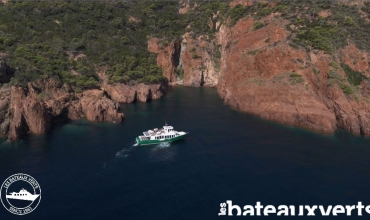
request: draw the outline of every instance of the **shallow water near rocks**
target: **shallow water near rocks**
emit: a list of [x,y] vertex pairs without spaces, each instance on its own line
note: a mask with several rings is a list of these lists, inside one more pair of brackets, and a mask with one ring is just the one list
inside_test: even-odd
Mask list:
[[[2,142],[0,146],[0,183],[14,173],[25,173],[34,177],[42,188],[42,199],[36,210],[24,217],[27,219],[214,219],[219,217],[220,203],[230,200],[241,206],[255,205],[258,200],[264,205],[353,205],[360,201],[370,205],[370,173],[369,169],[370,147],[370,140],[343,132],[330,136],[321,135],[300,129],[292,128],[265,121],[249,115],[235,111],[224,105],[214,89],[206,88],[175,88],[161,99],[148,103],[139,103],[122,106],[126,119],[122,124],[94,123],[83,121],[56,124],[48,135],[39,136],[31,135],[23,140],[11,143]],[[146,130],[165,125],[165,121],[177,130],[190,132],[186,139],[178,142],[147,146],[135,146],[134,138]],[[18,219],[21,218],[10,213],[0,206],[0,219]],[[276,219],[273,214],[269,219]]]

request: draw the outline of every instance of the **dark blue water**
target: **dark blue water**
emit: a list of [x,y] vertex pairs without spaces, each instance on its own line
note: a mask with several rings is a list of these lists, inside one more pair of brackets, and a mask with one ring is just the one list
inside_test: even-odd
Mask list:
[[[370,148],[370,140],[341,132],[331,136],[318,135],[307,131],[286,127],[261,120],[252,116],[231,110],[222,103],[215,90],[204,88],[177,88],[159,100],[147,104],[141,103],[123,106],[126,118],[122,124],[94,123],[80,121],[55,125],[51,133],[45,136],[32,135],[21,141],[11,143],[3,142],[0,147],[0,183],[14,173],[25,173],[34,177],[41,184],[42,198],[40,204],[34,212],[22,217],[22,219],[217,219],[221,203],[230,200],[241,206],[255,205],[258,200],[264,205],[351,205],[361,201],[366,204],[370,204],[370,172],[369,168]],[[176,129],[190,132],[186,140],[166,145],[135,147],[133,142],[135,137],[145,130],[162,126],[166,121]],[[0,219],[17,219],[21,218],[10,213],[0,206]],[[274,216],[261,218],[275,219]]]

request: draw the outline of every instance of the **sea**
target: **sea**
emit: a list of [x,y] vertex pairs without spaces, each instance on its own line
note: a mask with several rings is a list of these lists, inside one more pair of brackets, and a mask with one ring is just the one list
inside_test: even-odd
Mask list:
[[[145,220],[184,219],[277,219],[313,218],[306,216],[284,217],[273,214],[266,216],[244,216],[236,217],[237,211],[233,211],[233,217],[227,215],[219,215],[222,203],[229,201],[242,208],[246,205],[255,206],[257,202],[265,206],[293,205],[320,205],[324,206],[370,204],[370,139],[356,136],[339,130],[334,135],[324,135],[263,120],[255,116],[233,110],[223,103],[215,89],[175,87],[161,99],[147,103],[121,104],[126,119],[120,124],[104,123],[94,123],[82,120],[54,124],[50,133],[46,135],[29,135],[22,140],[11,142],[2,139],[0,146],[0,184],[13,174],[22,173],[32,176],[41,187],[41,201],[35,210],[23,216],[12,214],[0,204],[0,219],[69,219],[141,219]],[[135,137],[150,129],[160,128],[166,123],[176,130],[190,132],[185,139],[177,142],[145,146],[135,146]],[[334,219],[347,219],[346,214],[340,214]],[[323,219],[317,209],[314,218]],[[370,215],[363,211],[363,219],[369,219]],[[357,217],[357,210],[351,214]]]

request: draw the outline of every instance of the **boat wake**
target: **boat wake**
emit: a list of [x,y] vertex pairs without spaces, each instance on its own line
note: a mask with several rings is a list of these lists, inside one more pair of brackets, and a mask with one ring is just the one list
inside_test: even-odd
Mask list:
[[128,144],[127,143],[127,147],[125,147],[119,151],[115,153],[115,157],[110,160],[103,163],[101,168],[96,174],[97,176],[104,177],[108,174],[114,172],[117,167],[117,162],[122,161],[126,158],[128,158],[136,145],[132,142]]
[[178,153],[178,148],[175,144],[175,146],[171,146],[171,143],[167,142],[163,142],[150,149],[148,158],[150,162],[171,162],[175,161],[175,159]]
[[155,147],[160,148],[164,148],[172,146],[171,145],[171,143],[169,142],[163,142],[161,143],[160,143]]
[[135,144],[130,144],[130,147],[126,148],[123,148],[123,149],[119,151],[115,154],[116,158],[125,158],[129,156],[131,151],[135,148],[134,147],[138,146],[136,142]]
[[130,154],[128,153],[132,151],[129,149],[122,149],[124,150],[119,151],[114,155],[117,157],[119,157],[124,158],[129,156]]

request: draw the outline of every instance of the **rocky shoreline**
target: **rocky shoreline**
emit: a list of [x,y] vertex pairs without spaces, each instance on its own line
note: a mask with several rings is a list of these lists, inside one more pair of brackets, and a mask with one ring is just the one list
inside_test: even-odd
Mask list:
[[[41,79],[27,85],[27,87],[14,86],[10,88],[2,86],[0,96],[0,134],[11,140],[17,139],[28,133],[43,134],[49,130],[52,122],[58,120],[76,120],[84,117],[91,121],[101,121],[120,122],[125,118],[119,107],[119,103],[148,102],[159,98],[167,92],[169,85],[197,87],[205,86],[216,88],[220,97],[232,108],[283,124],[305,128],[320,133],[332,134],[339,128],[356,135],[370,136],[370,55],[364,50],[359,49],[353,42],[348,41],[348,45],[338,48],[330,53],[317,49],[298,46],[292,41],[296,35],[293,30],[298,28],[281,16],[280,12],[274,12],[258,20],[251,16],[241,19],[232,26],[218,22],[214,23],[215,34],[203,35],[186,32],[181,38],[165,44],[158,38],[149,38],[147,51],[157,54],[157,65],[162,68],[163,73],[170,85],[121,84],[107,84],[104,79],[100,89],[90,89],[78,94],[71,87],[51,78]],[[7,82],[15,72],[4,63],[0,61],[0,82]],[[360,83],[353,83],[351,73],[362,76]],[[235,4],[252,3],[252,1],[234,1]],[[331,16],[323,10],[317,14]],[[274,7],[275,3],[271,3],[268,7]],[[183,10],[189,9],[185,3]],[[214,14],[214,19],[219,15]]]
[[171,84],[176,84],[176,68],[184,70],[181,79],[184,86],[197,87],[203,86],[216,87],[219,94],[226,104],[235,109],[258,116],[265,119],[292,126],[302,127],[319,133],[332,134],[338,129],[342,129],[356,135],[370,136],[370,84],[368,80],[364,80],[358,85],[353,85],[342,66],[345,65],[354,72],[360,73],[370,79],[370,57],[368,53],[359,49],[353,44],[337,50],[335,54],[329,54],[319,50],[309,50],[293,47],[291,43],[292,33],[286,29],[288,21],[276,14],[272,14],[259,21],[267,24],[259,29],[255,29],[256,20],[251,18],[239,20],[234,27],[220,24],[213,40],[206,36],[195,36],[190,33],[184,34],[181,40],[174,41],[165,47],[161,46],[160,39],[155,38],[148,40],[148,51],[158,54],[157,64],[163,68],[164,75],[168,78]]
[[153,99],[158,99],[167,91],[167,87],[162,85],[151,85],[139,84],[131,86],[121,84],[109,85],[99,89],[89,89],[77,94],[69,85],[63,84],[57,77],[47,77],[28,83],[26,87],[20,86],[10,86],[4,83],[1,88],[0,99],[0,137],[6,137],[10,141],[19,139],[28,133],[37,134],[46,134],[50,129],[53,122],[68,120],[77,120],[83,118],[95,122],[101,122],[105,121],[115,123],[121,123],[124,119],[124,115],[121,111],[119,103],[147,102]]

